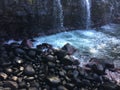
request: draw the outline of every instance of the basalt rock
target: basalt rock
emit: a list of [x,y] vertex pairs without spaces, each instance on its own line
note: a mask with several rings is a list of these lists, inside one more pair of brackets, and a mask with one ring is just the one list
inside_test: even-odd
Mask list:
[[33,67],[34,66],[28,65],[26,67],[25,65],[25,70],[24,71],[25,75],[31,76],[35,74],[35,71]]
[[18,84],[16,82],[10,81],[4,81],[4,83],[3,87],[9,87],[10,89],[17,90],[18,88]]
[[66,44],[61,48],[64,50],[70,55],[74,54],[74,53],[78,50],[74,48],[76,47],[74,47],[68,43]]
[[47,79],[50,84],[55,85],[57,85],[62,81],[58,78],[60,77],[54,76],[50,76],[52,77],[48,77]]
[[[8,88],[12,90],[45,90],[43,89],[52,90],[83,90],[81,89],[87,90],[92,89],[90,90],[95,90],[95,88],[99,90],[107,90],[105,89],[114,90],[119,90],[119,82],[117,82],[118,74],[117,70],[112,71],[110,70],[115,68],[110,64],[105,62],[105,63],[98,62],[99,60],[95,58],[92,58],[84,67],[80,67],[79,65],[79,61],[78,61],[71,56],[71,55],[67,53],[67,51],[60,49],[55,49],[50,45],[46,43],[42,44],[38,47],[34,49],[21,47],[18,46],[13,48],[8,45],[8,49],[7,46],[3,46],[6,48],[1,48],[0,50],[5,52],[5,56],[0,53],[0,60],[1,64],[0,69],[0,89],[4,90],[4,89]],[[9,54],[18,48],[24,51],[26,53],[24,54],[19,52],[18,54],[13,54],[15,55]],[[113,80],[108,76],[112,75]],[[39,50],[42,52],[38,53],[38,51]],[[106,73],[106,75],[103,74]]]

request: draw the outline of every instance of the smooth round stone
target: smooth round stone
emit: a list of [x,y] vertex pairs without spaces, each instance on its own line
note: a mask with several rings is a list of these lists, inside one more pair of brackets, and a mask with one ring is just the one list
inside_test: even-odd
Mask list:
[[12,81],[4,81],[4,85],[2,86],[11,88],[11,90],[13,90],[16,89],[14,90],[18,89],[18,84],[16,82]]
[[77,78],[79,74],[80,73],[76,70],[74,70],[73,73],[74,78]]
[[7,74],[10,74],[14,71],[10,68],[6,68],[5,71]]
[[28,65],[26,66],[24,71],[25,75],[31,76],[35,74],[35,71],[32,65]]
[[54,61],[55,59],[55,57],[51,55],[47,55],[46,58],[46,59],[50,61]]
[[32,77],[26,77],[25,80],[28,81],[32,81],[36,78]]
[[25,53],[25,51],[24,50],[20,48],[16,48],[15,50],[15,54],[20,55],[18,54],[24,55]]
[[27,90],[39,90],[35,87],[29,87],[29,89]]
[[66,86],[68,89],[72,89],[76,86],[75,85],[71,83],[67,83]]
[[66,87],[61,85],[62,86],[58,86],[57,89],[58,90],[68,90]]
[[56,60],[56,64],[57,62],[59,65],[60,61],[61,60]]
[[18,79],[18,77],[17,76],[13,76],[12,79],[12,80],[17,81]]
[[51,84],[59,84],[61,81],[58,77],[54,76],[50,77],[47,78]]
[[51,67],[55,67],[55,64],[51,62],[48,62],[48,66]]
[[4,66],[2,67],[10,66],[11,65],[11,61],[7,60],[2,60],[4,61],[0,62],[0,65]]
[[20,71],[23,71],[24,69],[25,68],[21,66],[20,69]]
[[65,70],[61,70],[63,71],[59,71],[59,75],[64,76],[65,76],[66,72]]
[[5,79],[7,79],[8,75],[5,73],[1,72],[0,74],[0,78]]
[[31,49],[28,53],[29,56],[31,57],[35,57],[36,53],[36,51],[32,50]]
[[16,64],[21,64],[25,61],[24,60],[20,58],[16,58],[15,61]]
[[20,83],[19,81],[19,87],[22,88],[26,88],[26,82],[25,81],[21,81]]

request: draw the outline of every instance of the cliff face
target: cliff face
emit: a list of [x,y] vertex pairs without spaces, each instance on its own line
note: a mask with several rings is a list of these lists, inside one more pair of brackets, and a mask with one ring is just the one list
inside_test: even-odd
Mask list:
[[120,23],[120,9],[119,11],[120,5],[120,1],[118,0],[92,0],[92,20],[94,24],[94,25],[98,25],[98,26],[102,24],[105,24],[113,22],[116,23]]
[[[86,25],[86,21],[87,13],[86,8],[88,7],[83,4],[85,4],[84,1],[86,0],[0,0],[0,26],[1,30],[17,32],[23,30],[21,31],[27,30],[30,32],[34,31],[30,29],[41,28],[40,31],[44,32],[48,32],[49,29],[49,33],[50,32],[58,32],[56,31],[50,31],[52,29],[58,28],[54,26],[59,26],[60,23],[64,25],[64,27],[70,28],[81,29],[79,28],[85,29]],[[91,7],[90,5],[91,19],[91,27],[95,27],[100,26],[104,24],[112,22],[119,23],[120,23],[120,9],[119,11],[120,5],[120,0],[90,0],[91,2],[90,1]],[[57,25],[54,24],[59,24]]]

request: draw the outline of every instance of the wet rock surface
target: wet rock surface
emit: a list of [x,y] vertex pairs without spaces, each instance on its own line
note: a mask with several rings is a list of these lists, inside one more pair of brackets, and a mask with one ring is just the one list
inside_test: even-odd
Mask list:
[[[57,49],[52,48],[52,46],[46,43],[39,45],[38,46],[38,47],[34,49],[30,48],[26,48],[26,46],[22,46],[18,44],[16,45],[18,46],[13,46],[13,44],[0,46],[0,90],[108,90],[119,90],[120,88],[120,75],[119,68],[114,68],[114,64],[109,63],[104,61],[100,62],[100,60],[95,58],[91,58],[91,60],[82,67],[78,66],[80,62],[73,58],[71,56],[68,52],[69,47],[67,47],[67,50]],[[70,49],[71,51],[71,46]],[[5,52],[4,54],[2,53]]]

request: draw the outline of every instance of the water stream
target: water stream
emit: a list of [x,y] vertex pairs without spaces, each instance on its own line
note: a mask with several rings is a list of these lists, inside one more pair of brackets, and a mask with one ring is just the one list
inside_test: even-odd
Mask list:
[[54,7],[53,10],[54,8],[53,13],[55,19],[54,20],[54,27],[57,28],[63,28],[64,26],[63,20],[64,18],[63,14],[63,10],[61,2],[61,0],[54,0],[53,3]]
[[86,29],[89,29],[91,25],[91,0],[84,0],[85,4],[86,12]]

